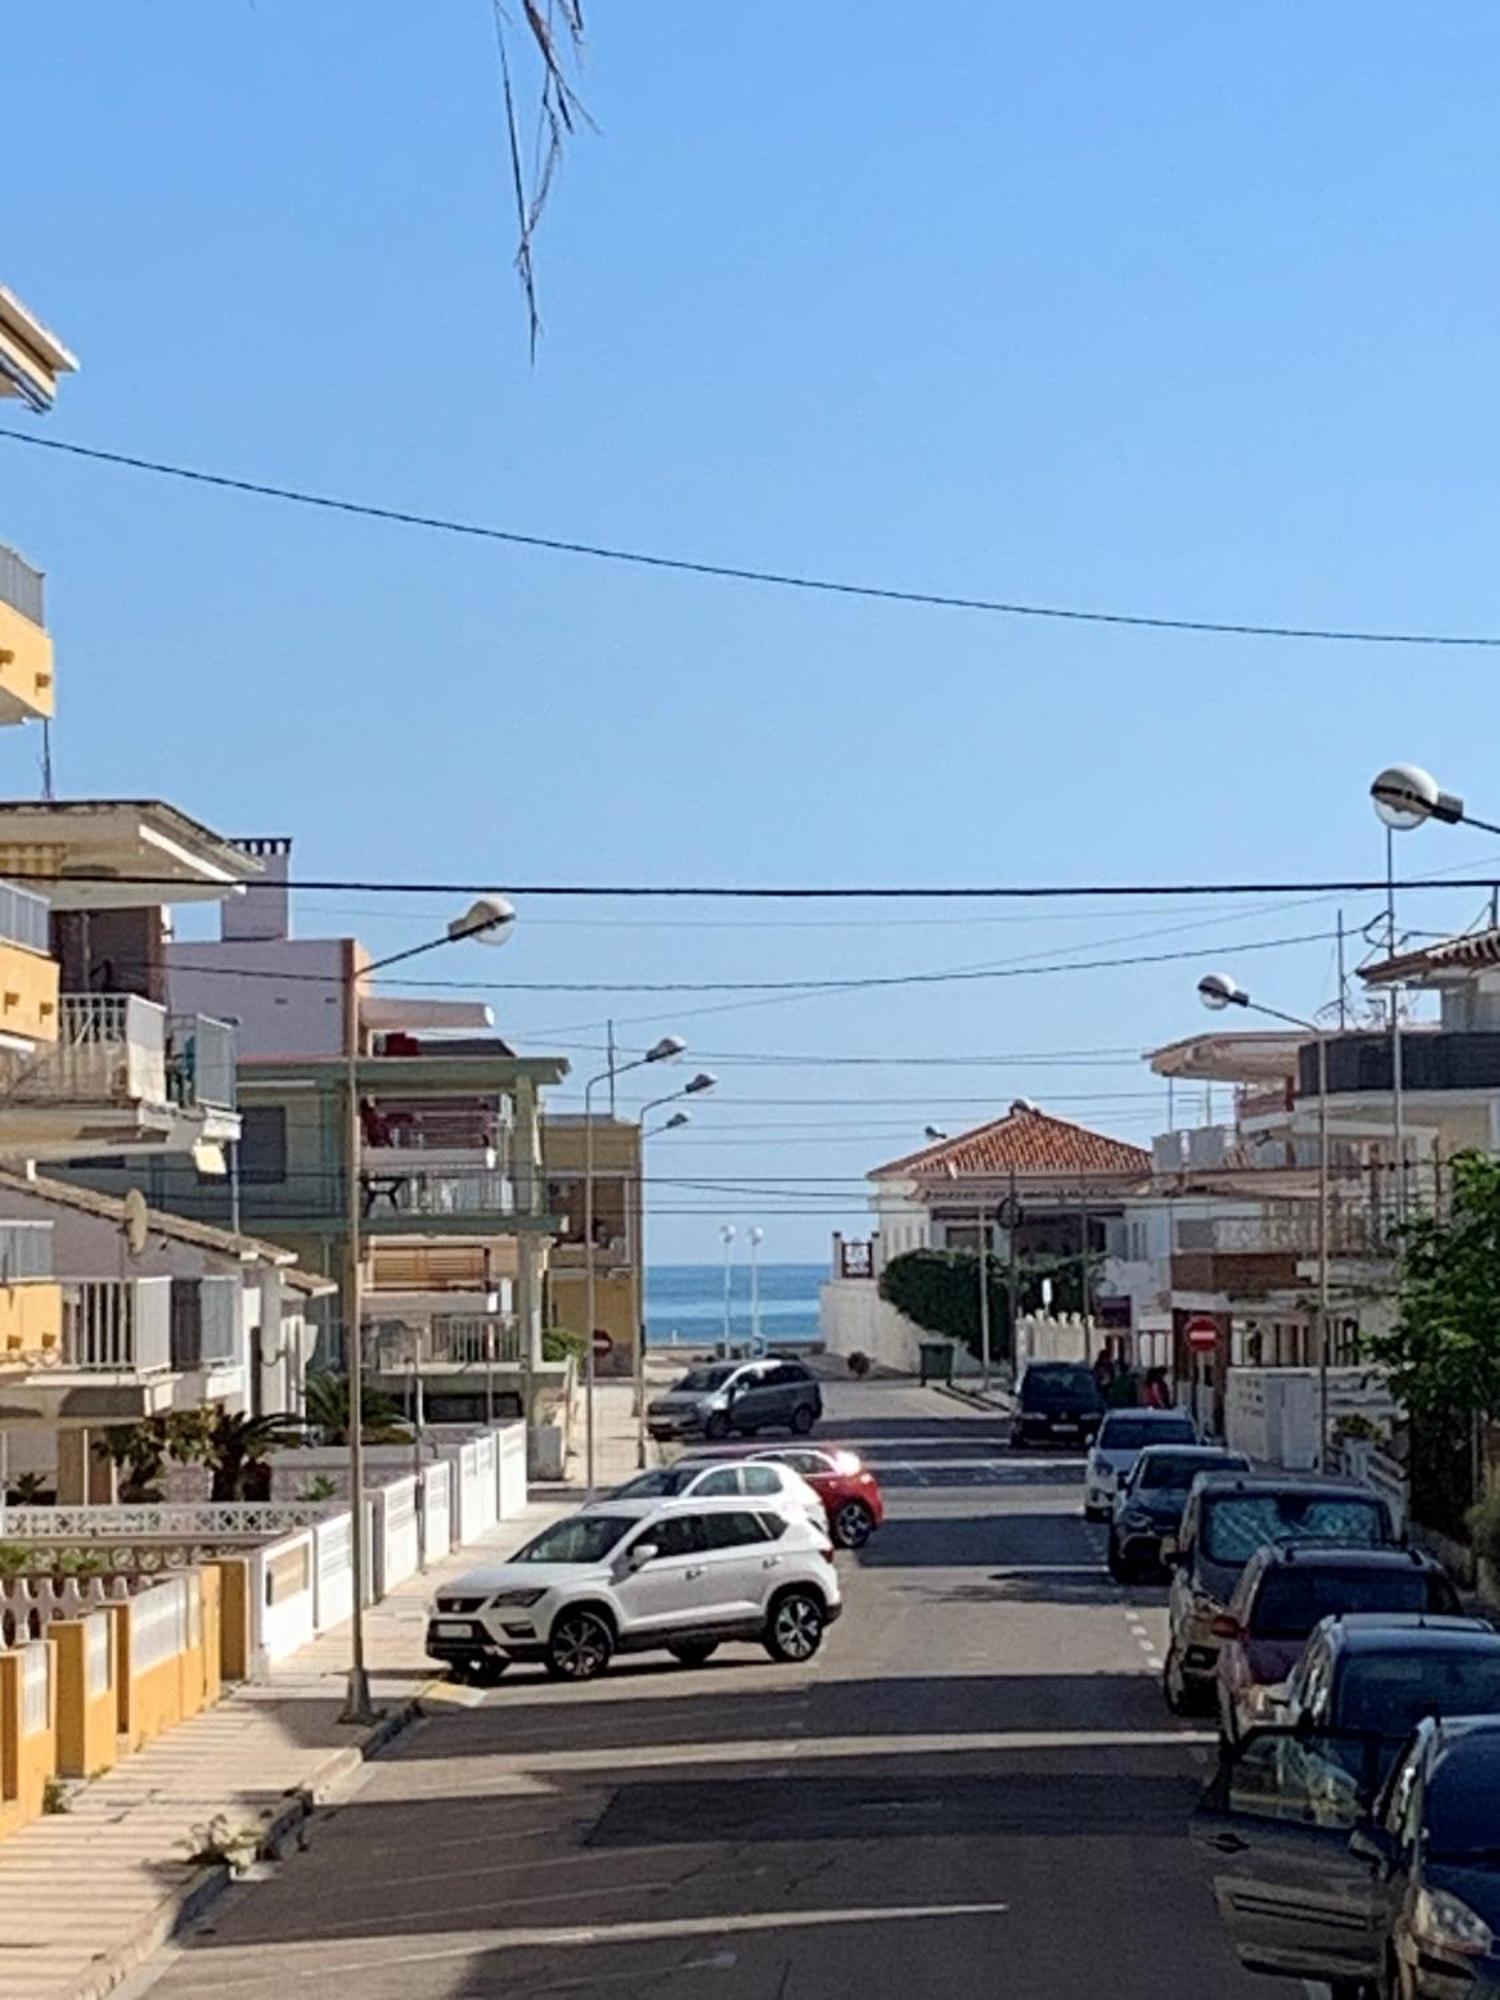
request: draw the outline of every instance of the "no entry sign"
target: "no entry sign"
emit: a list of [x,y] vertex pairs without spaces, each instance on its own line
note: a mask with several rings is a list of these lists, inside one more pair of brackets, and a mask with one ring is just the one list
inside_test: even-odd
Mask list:
[[1213,1351],[1217,1347],[1220,1331],[1218,1323],[1212,1316],[1205,1314],[1194,1314],[1187,1319],[1184,1330],[1188,1347],[1195,1352]]

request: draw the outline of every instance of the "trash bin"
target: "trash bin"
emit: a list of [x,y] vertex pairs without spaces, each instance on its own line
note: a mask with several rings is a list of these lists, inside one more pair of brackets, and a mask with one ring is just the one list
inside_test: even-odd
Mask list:
[[920,1384],[925,1385],[931,1382],[952,1383],[954,1368],[954,1347],[950,1341],[924,1342],[920,1344]]

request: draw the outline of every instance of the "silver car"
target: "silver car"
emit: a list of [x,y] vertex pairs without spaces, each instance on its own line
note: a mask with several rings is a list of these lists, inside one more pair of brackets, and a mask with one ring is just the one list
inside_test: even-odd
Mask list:
[[753,1436],[760,1430],[785,1429],[796,1435],[806,1435],[823,1414],[819,1383],[803,1363],[781,1357],[753,1361],[712,1363],[690,1370],[667,1393],[651,1401],[646,1412],[649,1432],[657,1440],[699,1436],[718,1441],[734,1433]]

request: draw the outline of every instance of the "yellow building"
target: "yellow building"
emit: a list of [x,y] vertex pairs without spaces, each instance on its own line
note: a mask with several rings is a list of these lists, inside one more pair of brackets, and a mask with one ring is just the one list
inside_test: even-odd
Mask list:
[[[609,1349],[595,1357],[599,1373],[624,1375],[633,1372],[637,1331],[643,1317],[643,1221],[641,1167],[641,1127],[636,1123],[607,1116],[549,1115],[542,1120],[542,1153],[547,1189],[546,1209],[562,1224],[550,1250],[547,1281],[548,1324],[582,1335],[592,1332],[609,1336]],[[592,1126],[595,1307],[593,1328],[589,1329],[586,1301],[586,1175],[589,1122]]]

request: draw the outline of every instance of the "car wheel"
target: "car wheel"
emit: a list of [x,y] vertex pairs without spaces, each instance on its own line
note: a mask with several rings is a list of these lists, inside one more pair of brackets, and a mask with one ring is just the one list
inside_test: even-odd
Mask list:
[[694,1668],[703,1666],[718,1651],[718,1642],[708,1641],[683,1641],[670,1644],[667,1649],[671,1656],[685,1667]]
[[869,1508],[857,1500],[847,1500],[836,1509],[831,1523],[833,1538],[838,1546],[848,1549],[855,1549],[864,1545],[874,1528],[873,1516]]
[[606,1620],[599,1613],[585,1610],[562,1612],[553,1625],[544,1660],[546,1671],[553,1678],[574,1681],[594,1679],[606,1669],[614,1649],[614,1636]]
[[821,1644],[826,1621],[824,1606],[819,1598],[810,1591],[795,1589],[783,1594],[772,1606],[764,1637],[765,1648],[772,1658],[781,1662],[795,1664],[805,1663],[815,1655]]
[[471,1685],[482,1687],[497,1685],[505,1673],[511,1662],[507,1659],[496,1659],[488,1658],[474,1663],[468,1670],[466,1678]]
[[704,1427],[705,1437],[711,1441],[721,1441],[729,1435],[730,1425],[728,1415],[723,1412],[712,1412],[706,1420]]
[[817,1419],[817,1413],[812,1405],[804,1403],[798,1405],[792,1415],[790,1426],[791,1431],[794,1435],[805,1436],[811,1431]]

